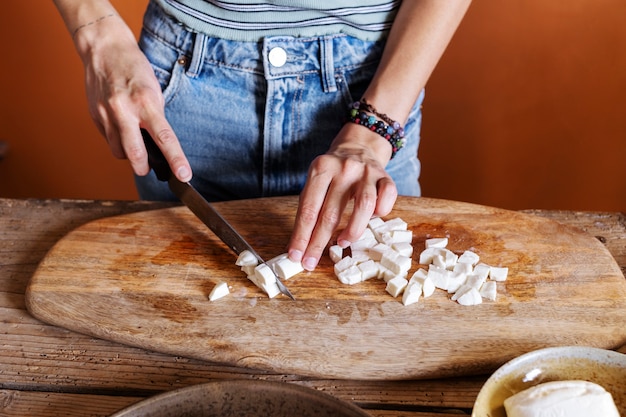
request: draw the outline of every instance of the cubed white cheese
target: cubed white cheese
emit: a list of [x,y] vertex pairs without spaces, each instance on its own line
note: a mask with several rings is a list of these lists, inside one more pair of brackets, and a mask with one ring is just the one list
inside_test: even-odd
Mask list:
[[339,262],[343,257],[343,254],[344,248],[338,245],[333,245],[329,247],[329,256],[332,262],[335,263]]
[[388,229],[389,231],[406,230],[408,229],[408,225],[405,221],[398,217],[399,218],[395,218],[385,221],[385,225]]
[[253,278],[254,277],[253,281],[257,286],[261,287],[268,286],[275,283],[276,277],[274,273],[270,267],[266,264],[261,264],[255,267]]
[[405,306],[418,302],[420,297],[422,294],[422,286],[420,282],[415,281],[407,285],[403,293],[402,302]]
[[361,272],[361,280],[364,281],[378,276],[379,272],[379,268],[378,263],[372,260],[368,260],[368,261],[361,263],[357,265]]
[[426,249],[420,253],[419,262],[419,264],[426,265],[431,264],[435,256],[442,255],[443,257],[443,248],[433,247]]
[[464,285],[468,277],[463,273],[448,271],[448,280],[447,291],[450,293],[454,293],[463,285]]
[[448,269],[452,270],[458,261],[459,257],[458,255],[451,251],[447,249],[443,249],[443,251],[445,262],[445,267]]
[[446,248],[446,247],[448,243],[448,238],[444,237],[445,238],[434,238],[426,239],[425,244],[425,248]]
[[411,258],[403,256],[396,252],[392,250],[384,253],[381,259],[380,263],[388,269],[395,273],[397,275],[406,274],[411,266]]
[[421,268],[419,268],[413,273],[410,279],[410,281],[417,280],[419,280],[418,279],[423,281],[427,276],[427,272],[425,269]]
[[225,296],[229,294],[230,291],[226,282],[219,282],[211,291],[209,295],[209,299],[210,301],[214,301]]
[[351,256],[346,256],[336,263],[335,262],[334,269],[336,275],[337,275],[342,271],[356,265],[356,262],[353,260]]
[[436,288],[439,288],[447,291],[448,285],[448,275],[447,270],[436,266],[431,264],[429,267],[427,274],[427,277],[432,281]]
[[403,256],[407,257],[411,257],[413,253],[413,247],[411,243],[409,242],[398,242],[392,244],[392,249],[394,250]]
[[378,243],[378,244],[368,250],[368,253],[371,259],[376,261],[380,261],[382,257],[382,254],[388,251],[393,250],[391,247],[383,243]]
[[360,269],[359,269],[357,265],[353,265],[343,270],[336,274],[340,282],[347,285],[353,285],[362,282],[362,273]]
[[491,280],[498,281],[505,281],[507,278],[508,272],[508,268],[506,267],[493,267],[493,265],[490,269],[489,276]]
[[490,270],[491,268],[490,266],[483,263],[478,263],[474,268],[472,274],[481,278],[482,279],[486,280],[489,275]]
[[351,243],[350,247],[353,251],[356,250],[365,250],[370,248],[376,245],[379,242],[373,237],[370,239],[361,239]]
[[[412,241],[412,235],[413,237],[412,231],[408,230],[396,230],[389,232],[390,238],[390,243],[397,243],[404,242],[411,243]],[[383,240],[383,243],[390,244],[388,243]]]
[[273,283],[265,284],[264,284],[259,287],[267,294],[269,298],[273,298],[280,294],[280,290],[277,283],[274,281]]
[[361,263],[367,261],[371,259],[368,250],[352,250],[351,252],[351,256],[355,264]]
[[482,285],[479,290],[480,295],[484,298],[493,301],[495,301],[497,296],[497,285],[495,281],[487,281],[482,284]]
[[304,267],[302,266],[301,262],[297,262],[293,261],[287,256],[276,261],[274,269],[279,277],[285,280],[290,278],[299,273],[304,271]]
[[453,301],[457,301],[458,299],[459,298],[467,292],[470,291],[472,287],[464,284],[452,295],[451,300]]
[[467,276],[466,284],[478,289],[480,289],[486,280],[484,277],[472,274]]
[[437,255],[432,258],[432,265],[436,266],[443,269],[446,269],[447,267],[446,261],[443,254],[439,254],[441,255]]
[[388,281],[386,287],[386,291],[394,297],[397,297],[405,288],[408,284],[408,281],[405,277],[397,276],[392,279]]
[[258,260],[256,256],[246,249],[239,254],[237,259],[235,263],[238,266],[248,266],[252,265],[254,266],[258,265]]
[[369,226],[370,230],[376,229],[378,227],[382,226],[385,222],[382,218],[378,217],[372,217],[368,223],[368,228]]
[[479,255],[472,251],[467,250],[459,257],[457,262],[464,263],[468,263],[472,265],[476,265],[479,261]]
[[254,271],[257,265],[257,264],[253,265],[247,265],[241,266],[241,270],[247,275],[254,275]]
[[462,294],[456,301],[460,304],[466,306],[477,305],[482,303],[482,298],[478,290],[474,287],[470,287],[470,289]]
[[467,263],[456,263],[453,267],[453,272],[463,273],[468,275],[473,273],[473,268],[471,264]]

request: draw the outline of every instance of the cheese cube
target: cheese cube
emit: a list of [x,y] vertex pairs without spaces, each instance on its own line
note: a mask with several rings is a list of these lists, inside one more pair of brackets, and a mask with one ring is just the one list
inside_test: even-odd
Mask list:
[[508,272],[508,268],[506,267],[491,267],[490,270],[489,274],[490,278],[491,279],[495,281],[505,281],[507,278]]
[[382,254],[388,251],[393,250],[391,247],[383,243],[378,243],[378,244],[368,250],[369,257],[373,260],[378,261],[380,261],[382,257]]
[[340,262],[335,263],[334,268],[335,274],[337,275],[342,271],[356,265],[356,263],[352,258],[351,256],[347,256],[343,258],[339,261]]
[[429,267],[427,274],[427,277],[432,281],[436,288],[439,288],[447,291],[448,285],[448,275],[447,270],[436,266],[431,264]]
[[405,277],[397,276],[387,282],[386,291],[390,294],[395,298],[403,291],[408,284],[408,279],[407,281]]
[[368,260],[368,261],[361,263],[357,265],[361,272],[361,280],[364,281],[378,276],[379,272],[379,268],[377,263],[372,260]]
[[490,266],[483,263],[478,263],[474,268],[472,274],[481,278],[482,279],[486,280],[489,275],[490,270],[491,268]]
[[467,274],[467,275],[472,274],[473,270],[472,265],[468,263],[456,263],[453,267],[453,272],[457,272]]
[[398,275],[405,274],[407,273],[411,266],[411,258],[403,256],[396,252],[392,250],[385,253],[383,255],[380,262],[381,264],[393,272]]
[[254,265],[254,266],[258,265],[258,260],[256,256],[251,252],[247,250],[244,250],[239,254],[237,259],[235,263],[238,266],[247,266]]
[[353,265],[336,274],[340,282],[347,285],[353,285],[362,282],[362,273],[360,269],[359,269],[357,265]]
[[257,264],[253,265],[247,265],[241,266],[241,270],[248,276],[249,275],[254,275],[254,271],[257,265]]
[[219,282],[211,291],[209,295],[209,299],[210,301],[214,301],[225,296],[229,294],[230,291],[226,282]]
[[434,238],[426,239],[425,244],[425,248],[444,248],[447,246],[448,242],[448,238],[443,237],[445,238]]
[[372,217],[368,223],[368,228],[369,226],[370,230],[373,230],[383,225],[385,222],[382,218],[378,217]]
[[479,290],[480,295],[484,298],[493,301],[495,301],[497,296],[497,285],[495,281],[487,281],[482,284],[482,285]]
[[361,239],[354,242],[352,242],[350,246],[352,250],[365,250],[370,248],[376,245],[379,242],[373,237],[370,239]]
[[466,284],[475,288],[479,289],[482,287],[486,280],[486,278],[482,276],[472,274],[467,276]]
[[286,257],[279,259],[275,264],[274,268],[278,276],[283,279],[286,280],[299,273],[305,270],[303,266],[302,266],[301,262],[295,262],[290,259],[286,255]]
[[407,242],[398,242],[392,244],[392,249],[394,250],[403,256],[407,257],[411,257],[413,253],[413,247],[411,243]]
[[475,253],[471,251],[467,250],[459,257],[457,262],[462,263],[468,263],[472,265],[476,265],[479,261],[479,256]]
[[396,218],[388,220],[384,224],[386,228],[390,231],[405,230],[407,230],[408,226],[408,225],[405,221],[400,218]]
[[370,260],[369,251],[367,250],[352,250],[351,253],[351,257],[355,264],[361,263]]
[[443,248],[432,247],[426,249],[420,253],[419,262],[420,264],[425,265],[431,264],[433,262],[433,258],[438,255],[443,255]]
[[403,242],[412,243],[412,231],[408,230],[395,230],[381,234],[381,238],[382,242],[390,246],[394,243],[398,243]]
[[458,262],[459,256],[457,255],[453,252],[447,249],[443,249],[443,251],[445,262],[445,267],[448,269],[453,269],[453,268],[456,264]]
[[269,298],[273,298],[280,294],[280,290],[277,283],[274,281],[273,283],[263,284],[259,287],[268,295]]
[[405,306],[418,302],[420,297],[422,294],[422,287],[421,283],[415,281],[407,285],[403,293],[402,302]]
[[456,301],[460,304],[466,306],[477,305],[482,303],[482,298],[479,292],[476,288],[470,287],[470,289],[462,294]]
[[452,295],[451,300],[453,301],[457,301],[458,299],[459,298],[467,292],[471,290],[472,287],[468,285],[463,285]]
[[456,272],[448,271],[448,280],[447,291],[450,293],[455,293],[461,286],[465,284],[467,277],[464,273],[460,273]]
[[430,296],[434,293],[436,287],[433,282],[428,276],[425,270],[420,268],[414,273],[409,281],[409,285],[414,282],[420,283],[422,287],[422,293],[425,299]]
[[343,250],[344,250],[341,246],[337,245],[333,245],[329,247],[329,254],[330,258],[333,263],[336,263],[343,258]]
[[436,266],[440,268],[445,269],[447,268],[447,264],[443,254],[441,254],[433,257],[432,261],[432,265]]
[[253,279],[252,279],[255,284],[260,287],[268,286],[275,283],[276,277],[273,271],[268,265],[264,263],[257,266],[254,271]]

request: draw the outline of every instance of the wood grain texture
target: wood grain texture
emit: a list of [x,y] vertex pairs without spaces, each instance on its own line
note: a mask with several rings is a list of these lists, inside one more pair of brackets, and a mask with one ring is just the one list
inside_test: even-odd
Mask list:
[[[92,221],[71,231],[46,255],[33,276],[26,291],[26,306],[35,317],[52,324],[112,341],[160,352],[249,368],[324,378],[385,379],[428,378],[489,372],[515,356],[540,347],[574,344],[613,348],[626,344],[626,282],[613,257],[597,239],[579,230],[537,216],[470,204],[433,199],[400,198],[389,218],[400,217],[411,225],[417,255],[426,237],[449,235],[451,250],[475,249],[485,263],[510,267],[509,280],[498,285],[498,300],[471,307],[459,306],[442,292],[407,308],[384,291],[384,282],[373,280],[353,286],[344,286],[334,276],[330,259],[324,258],[315,272],[299,274],[286,283],[299,301],[293,302],[284,297],[268,300],[234,265],[235,256],[184,207],[136,213]],[[266,259],[284,252],[297,204],[295,196],[219,203],[215,206]],[[206,300],[212,286],[223,279],[233,287],[231,295],[214,303]]]

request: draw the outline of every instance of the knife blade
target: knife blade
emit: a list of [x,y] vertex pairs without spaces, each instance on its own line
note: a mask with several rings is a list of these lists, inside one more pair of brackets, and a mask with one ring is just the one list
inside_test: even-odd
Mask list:
[[[263,259],[209,202],[189,183],[179,181],[173,174],[165,157],[150,135],[145,129],[140,129],[148,155],[149,164],[160,181],[167,182],[170,189],[210,230],[238,255],[245,250],[249,251],[258,259],[259,263],[266,263]],[[296,299],[289,290],[276,275],[276,282],[281,293],[294,300]]]

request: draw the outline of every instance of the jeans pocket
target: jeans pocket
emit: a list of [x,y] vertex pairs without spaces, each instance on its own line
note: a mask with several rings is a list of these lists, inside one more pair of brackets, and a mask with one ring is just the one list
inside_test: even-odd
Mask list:
[[349,70],[345,70],[341,72],[341,78],[344,82],[338,84],[345,102],[346,113],[349,107],[352,103],[361,99],[370,82],[373,77],[376,67],[374,66],[368,66],[366,67],[361,67]]
[[141,35],[139,42],[139,46],[148,60],[159,83],[166,102],[170,101],[174,97],[178,87],[180,77],[183,76],[188,59],[178,51],[170,46],[165,44],[144,31]]

